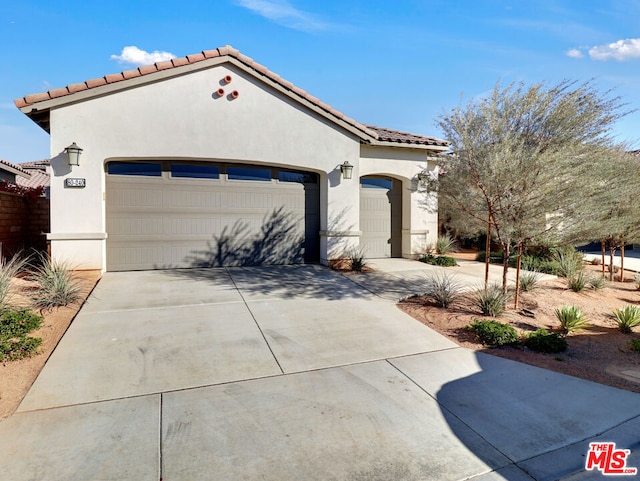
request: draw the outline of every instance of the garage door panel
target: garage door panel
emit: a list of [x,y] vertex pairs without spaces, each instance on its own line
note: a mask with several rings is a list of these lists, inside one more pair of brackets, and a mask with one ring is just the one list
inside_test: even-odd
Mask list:
[[107,269],[111,271],[187,267],[301,263],[317,261],[319,250],[319,190],[317,185],[306,185],[291,182],[227,181],[224,177],[213,181],[173,179],[164,177],[146,178],[119,176],[107,176]]
[[382,177],[365,177],[361,179],[360,202],[360,228],[362,232],[361,243],[366,255],[371,258],[397,257],[401,255],[401,217],[402,213],[401,206],[402,199],[400,181]]

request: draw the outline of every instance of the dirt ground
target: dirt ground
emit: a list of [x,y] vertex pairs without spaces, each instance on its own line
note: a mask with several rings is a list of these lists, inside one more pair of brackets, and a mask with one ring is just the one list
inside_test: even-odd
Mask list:
[[[590,328],[568,335],[568,350],[558,354],[544,354],[524,349],[509,347],[488,349],[476,341],[475,334],[464,328],[476,319],[485,318],[474,304],[471,294],[462,295],[448,310],[432,306],[423,298],[413,298],[399,304],[400,309],[464,347],[582,378],[626,390],[640,393],[640,353],[631,350],[629,345],[630,339],[640,339],[640,328],[636,327],[632,334],[624,334],[619,331],[614,321],[609,316],[614,309],[630,304],[640,305],[640,292],[633,281],[634,274],[626,272],[626,283],[616,282],[609,283],[601,290],[586,289],[581,293],[575,293],[567,287],[566,279],[561,278],[538,283],[538,288],[531,292],[522,293],[519,310],[513,310],[513,302],[509,302],[507,311],[498,320],[509,323],[519,332],[530,332],[540,328],[556,330],[560,327],[554,313],[555,309],[565,305],[574,305],[580,307],[591,322]],[[588,274],[599,274],[601,267],[587,265]],[[521,308],[527,308],[535,313],[535,319],[522,314]]]
[[[83,288],[81,301],[72,305],[40,313],[44,317],[44,321],[40,329],[31,333],[32,337],[39,337],[43,339],[38,355],[23,360],[0,363],[0,420],[13,413],[31,386],[55,347],[65,332],[82,305],[93,289],[100,277],[100,271],[76,271],[75,276],[80,282]],[[26,299],[17,292],[12,299],[12,303],[16,305],[28,305]],[[21,279],[16,279],[13,287],[17,290],[29,287],[29,283]]]

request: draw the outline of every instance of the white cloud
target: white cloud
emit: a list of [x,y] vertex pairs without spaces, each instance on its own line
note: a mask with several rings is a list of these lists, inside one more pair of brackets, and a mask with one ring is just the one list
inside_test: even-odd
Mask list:
[[236,0],[236,4],[268,19],[287,27],[299,30],[321,30],[327,28],[329,25],[317,19],[311,14],[300,10],[291,5],[288,0]]
[[593,47],[589,49],[589,55],[592,60],[606,61],[609,60],[625,61],[636,58],[640,58],[640,38],[632,39],[619,40],[613,43]]
[[573,58],[583,58],[584,56],[583,52],[581,50],[577,49],[569,49],[566,53],[567,56]]
[[111,55],[111,59],[117,61],[122,64],[130,64],[138,66],[145,65],[149,65],[157,62],[169,60],[176,57],[174,54],[162,51],[158,51],[148,52],[140,49],[136,46],[124,46],[120,55]]

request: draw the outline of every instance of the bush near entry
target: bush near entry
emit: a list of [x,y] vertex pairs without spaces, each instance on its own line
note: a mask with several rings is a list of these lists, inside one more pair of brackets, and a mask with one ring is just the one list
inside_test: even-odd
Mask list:
[[0,314],[0,361],[8,361],[20,359],[32,356],[37,350],[43,339],[27,336],[30,332],[40,327],[42,323],[42,317],[26,309],[5,309]]

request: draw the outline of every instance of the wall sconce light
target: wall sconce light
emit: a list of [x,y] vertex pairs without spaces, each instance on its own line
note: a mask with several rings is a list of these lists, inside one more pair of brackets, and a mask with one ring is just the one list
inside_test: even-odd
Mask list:
[[353,165],[351,165],[348,161],[344,161],[344,163],[340,165],[340,169],[342,174],[342,178],[347,180],[352,178]]
[[78,146],[73,142],[72,144],[64,149],[67,155],[68,163],[71,166],[79,166],[79,159],[81,152],[84,150]]

